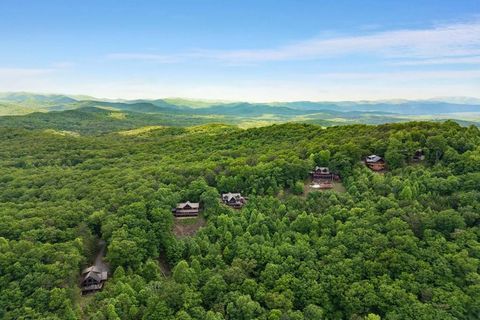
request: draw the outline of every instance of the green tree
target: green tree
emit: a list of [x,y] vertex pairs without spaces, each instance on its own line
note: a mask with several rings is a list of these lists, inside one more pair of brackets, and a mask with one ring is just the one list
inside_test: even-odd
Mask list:
[[393,137],[390,137],[387,149],[385,153],[385,161],[386,161],[389,168],[395,169],[403,166],[405,162],[405,157],[403,153],[403,146],[401,142],[397,139]]

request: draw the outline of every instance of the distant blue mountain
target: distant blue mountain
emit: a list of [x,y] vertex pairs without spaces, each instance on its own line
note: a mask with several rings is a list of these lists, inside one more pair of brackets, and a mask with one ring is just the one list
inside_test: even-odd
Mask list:
[[464,112],[480,112],[480,104],[459,104],[436,101],[408,101],[395,103],[383,102],[373,102],[369,103],[359,102],[307,102],[300,102],[280,103],[279,106],[284,106],[299,110],[323,110],[348,111],[377,112],[381,112],[408,115],[429,115]]
[[24,107],[28,106],[28,111],[55,111],[68,110],[89,107],[97,107],[118,110],[145,113],[161,113],[207,115],[216,115],[250,117],[256,117],[264,115],[276,115],[284,117],[291,117],[316,114],[345,115],[355,116],[355,113],[364,115],[368,113],[372,115],[433,115],[455,113],[480,113],[480,100],[473,98],[452,98],[448,99],[458,103],[439,101],[434,99],[413,101],[405,100],[379,101],[360,101],[322,102],[302,101],[279,103],[253,103],[243,102],[225,103],[202,101],[192,101],[183,99],[127,100],[115,101],[111,100],[84,98],[78,97],[74,98],[66,95],[46,95],[23,92],[18,93],[0,93],[0,102],[10,103],[8,108],[12,109],[12,104],[17,104]]

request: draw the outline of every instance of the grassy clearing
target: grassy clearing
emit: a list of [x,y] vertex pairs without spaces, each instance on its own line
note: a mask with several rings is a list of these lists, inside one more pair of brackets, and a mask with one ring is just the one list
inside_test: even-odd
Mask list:
[[333,187],[334,188],[328,189],[316,189],[311,187],[312,180],[308,179],[305,184],[304,189],[304,196],[308,195],[308,193],[313,192],[321,192],[332,191],[341,193],[345,193],[347,191],[345,187],[342,182],[338,181],[332,181]]
[[61,130],[48,129],[44,130],[44,133],[55,135],[64,136],[78,137],[81,135],[78,133],[73,131]]
[[121,120],[125,119],[126,117],[127,116],[123,113],[119,112],[113,112],[109,114],[109,117],[114,119]]
[[174,226],[173,231],[174,235],[178,238],[184,238],[182,237],[192,236],[196,234],[198,230],[206,224],[206,221],[201,215],[197,217],[183,217],[174,219]]
[[122,131],[118,132],[120,135],[127,136],[133,136],[142,134],[146,133],[159,129],[164,128],[164,126],[146,126],[144,127],[137,128],[135,129]]

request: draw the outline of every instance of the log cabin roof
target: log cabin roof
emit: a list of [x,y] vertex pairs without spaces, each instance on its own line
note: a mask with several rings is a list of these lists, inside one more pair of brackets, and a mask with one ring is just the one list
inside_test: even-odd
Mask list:
[[231,199],[240,200],[242,197],[240,193],[234,193],[228,192],[230,193],[226,193],[222,194],[222,199],[226,201],[230,201]]
[[107,271],[104,271],[100,268],[96,266],[92,266],[83,270],[82,275],[84,275],[84,281],[89,278],[91,278],[99,282],[106,280],[107,280],[108,276],[108,275]]
[[377,155],[371,155],[366,157],[366,162],[369,163],[375,163],[380,161],[384,161],[383,158]]
[[199,209],[199,203],[196,203],[188,201],[184,203],[178,203],[176,208],[179,209],[185,209],[189,208],[194,209]]
[[319,171],[323,173],[329,173],[329,168],[327,167],[322,167],[316,166],[315,169],[315,171]]
[[107,280],[107,273],[106,271],[100,272],[95,272],[91,271],[85,275],[84,280],[91,278],[97,281],[97,282],[101,282],[102,281]]
[[97,273],[102,271],[99,267],[95,266],[91,266],[87,268],[85,268],[82,272],[82,274],[86,274],[90,272],[97,272]]
[[102,281],[101,278],[101,274],[99,273],[94,272],[90,271],[92,272],[87,273],[84,278],[84,281],[90,278],[94,279],[96,282],[100,282]]

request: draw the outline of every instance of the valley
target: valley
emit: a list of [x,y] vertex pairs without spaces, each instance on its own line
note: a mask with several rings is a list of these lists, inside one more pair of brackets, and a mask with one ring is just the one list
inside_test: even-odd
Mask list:
[[55,129],[61,131],[69,131],[81,134],[100,134],[137,129],[141,127],[160,126],[179,126],[183,127],[213,123],[222,123],[247,128],[290,122],[315,124],[326,127],[339,125],[396,123],[420,120],[437,121],[454,120],[465,126],[480,124],[480,104],[460,104],[432,101],[352,102],[298,102],[263,104],[253,103],[224,103],[178,99],[127,101],[118,102],[94,100],[76,100],[68,96],[56,95],[42,95],[25,93],[0,94],[0,116],[0,125],[6,127]]

